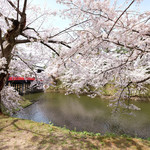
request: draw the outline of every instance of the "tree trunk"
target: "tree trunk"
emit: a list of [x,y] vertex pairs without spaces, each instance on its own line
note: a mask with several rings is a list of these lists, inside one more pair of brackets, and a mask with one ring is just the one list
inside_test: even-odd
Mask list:
[[[7,75],[3,74],[0,74],[0,92],[1,92],[5,84],[5,76]],[[2,106],[1,93],[0,94],[0,113],[2,113]]]
[[2,112],[2,107],[1,96],[1,92],[0,94],[0,115]]
[[[11,59],[11,53],[15,44],[12,42],[13,43],[9,43],[8,41],[4,41],[6,42],[4,46],[3,44],[4,49],[3,52],[4,50],[4,54],[3,58],[4,56],[7,62],[7,64],[6,64],[4,69],[3,70],[7,73],[1,73],[0,76],[0,92],[1,92],[5,84],[7,79],[8,73],[9,63],[10,65]],[[2,113],[2,98],[1,100],[2,96],[1,98],[1,93],[0,94],[0,113]]]
[[[12,58],[11,55],[13,49],[16,43],[16,37],[18,37],[22,32],[25,27],[26,23],[26,15],[25,13],[27,4],[27,0],[24,0],[23,11],[19,13],[21,13],[21,17],[20,22],[17,20],[13,20],[12,18],[11,22],[12,20],[12,26],[8,29],[6,34],[2,37],[2,33],[0,32],[0,41],[1,51],[0,58],[5,57],[5,58],[7,62],[7,64],[6,64],[4,69],[0,69],[0,71],[3,70],[7,73],[6,74],[2,73],[1,75],[0,73],[0,93],[3,88],[5,84],[7,78],[9,65]],[[0,113],[2,110],[2,104],[1,95],[0,98]],[[1,31],[1,27],[0,30]]]

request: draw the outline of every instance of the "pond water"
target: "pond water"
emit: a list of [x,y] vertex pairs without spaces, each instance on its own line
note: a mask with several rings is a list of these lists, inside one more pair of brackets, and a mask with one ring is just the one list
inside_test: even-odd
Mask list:
[[39,101],[17,113],[14,117],[22,118],[31,120],[39,122],[52,123],[57,126],[64,127],[64,126],[69,129],[72,130],[76,129],[76,131],[86,131],[103,134],[107,133],[124,134],[137,137],[146,138],[150,137],[150,102],[134,102],[135,105],[142,109],[139,111],[133,111],[133,115],[126,115],[121,113],[119,114],[112,114],[111,108],[107,106],[109,102],[108,100],[102,100],[99,98],[94,98],[92,99],[86,96],[82,96],[79,98],[75,95],[64,96],[64,94],[56,93],[39,93],[35,94],[29,94],[24,97],[31,100],[37,99]]

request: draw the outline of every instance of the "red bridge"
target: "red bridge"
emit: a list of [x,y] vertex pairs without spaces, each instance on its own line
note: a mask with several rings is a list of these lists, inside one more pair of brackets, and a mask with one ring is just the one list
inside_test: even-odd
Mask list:
[[28,78],[24,77],[26,78],[22,77],[9,77],[7,82],[6,85],[14,87],[16,91],[17,90],[20,94],[27,93],[25,92],[29,89],[31,82],[35,80],[35,78],[27,77]]
[[8,83],[10,81],[26,81],[24,82],[29,81],[34,81],[36,79],[34,78],[29,78],[31,77],[26,78],[22,77],[9,77],[8,79]]

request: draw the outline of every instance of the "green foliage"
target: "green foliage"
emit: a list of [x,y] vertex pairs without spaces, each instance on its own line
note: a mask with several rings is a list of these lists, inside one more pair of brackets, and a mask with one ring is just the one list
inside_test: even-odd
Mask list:
[[4,106],[5,105],[1,104],[1,109],[3,113],[4,114],[9,116],[10,114]]
[[106,133],[105,136],[108,137],[113,138],[118,136],[114,133]]
[[25,97],[20,97],[23,99],[20,101],[21,106],[24,108],[32,104],[33,103],[29,100],[24,98]]
[[150,141],[150,137],[146,139],[148,140],[149,141]]
[[102,91],[102,95],[107,96],[113,96],[117,91],[117,89],[113,83],[109,83],[107,84],[103,87],[99,89]]
[[66,89],[63,87],[62,83],[58,78],[57,80],[56,78],[55,83],[54,85],[49,87],[46,91],[47,92],[56,92],[57,94],[57,92],[61,93],[65,93]]
[[[146,89],[148,90],[144,90],[147,92],[143,92],[143,90],[138,90],[136,85],[132,85],[131,89],[131,93],[130,94],[132,95],[130,95],[132,99],[136,98],[136,99],[138,98],[140,100],[150,100],[150,85],[146,83],[145,88]],[[106,84],[102,87],[97,90],[100,90],[101,92],[100,94],[103,96],[111,96],[109,97],[115,96],[115,93],[119,90],[117,89],[119,88],[115,87],[115,83],[113,79],[111,82]],[[63,87],[62,83],[58,78],[55,86],[48,87],[50,88],[46,90],[48,91],[46,92],[54,92],[65,93],[67,88]],[[87,94],[88,94],[95,90],[94,86],[90,85],[86,85],[82,90],[81,88],[81,92],[84,94],[82,95]]]
[[52,130],[53,132],[53,123],[49,122],[49,126],[50,124],[49,129],[50,134]]
[[128,53],[128,50],[123,47],[122,47],[118,49],[116,49],[116,52],[119,54],[124,54]]

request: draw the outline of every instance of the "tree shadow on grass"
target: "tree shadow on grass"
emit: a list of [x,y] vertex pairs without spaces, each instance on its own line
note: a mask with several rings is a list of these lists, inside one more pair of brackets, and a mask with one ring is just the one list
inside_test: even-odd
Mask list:
[[[37,132],[40,130],[35,131],[33,131],[27,127],[28,128],[21,127],[17,122],[24,119],[13,119],[10,123],[0,128],[0,131],[10,126],[12,126],[19,131],[24,131],[32,133],[30,141],[34,143],[35,142],[37,142],[37,149],[42,149],[44,145],[51,146],[49,145],[55,146],[59,146],[69,149],[75,148],[75,145],[77,145],[77,148],[83,149],[83,145],[88,149],[100,149],[101,147],[104,148],[113,148],[115,147],[119,149],[129,149],[132,147],[133,147],[138,150],[143,150],[145,145],[146,147],[150,146],[149,143],[150,142],[139,142],[135,139],[123,137],[116,137],[98,136],[90,136],[86,135],[72,134],[71,132],[65,133],[62,132],[58,130],[59,131],[56,131],[49,126],[52,131],[47,129],[45,134]],[[67,141],[69,141],[70,144],[68,145]],[[8,117],[2,117],[5,118],[10,118]],[[14,130],[13,127],[12,130]],[[42,130],[39,131],[43,132],[42,131]]]
[[[21,131],[21,130],[24,131],[31,132],[29,133],[36,134],[42,136],[46,136],[46,135],[35,132],[28,129],[23,128],[19,127],[16,123],[20,120],[24,121],[23,120],[25,119],[17,119],[19,118],[15,119],[12,121],[10,121],[12,122],[7,125],[0,128],[0,132],[1,131],[6,128],[10,126],[13,126],[17,129]],[[11,118],[8,116],[0,115],[0,119]]]
[[105,145],[109,147],[114,146],[120,149],[128,149],[132,147],[133,147],[138,150],[144,150],[144,146],[140,144],[134,140],[130,138],[131,139],[121,138],[117,137],[119,138],[113,138],[113,140],[108,141],[110,140],[104,140]]
[[[44,144],[44,141],[47,141],[47,143],[51,140],[48,140],[50,137],[51,136],[46,133],[46,134],[39,133],[39,130],[35,131],[31,130],[33,129],[28,129],[32,126],[29,126],[29,128],[27,127],[21,127],[21,124],[20,126],[19,121],[23,121],[23,119],[13,119],[11,122],[9,119],[9,124],[6,125],[0,128],[0,131],[4,130],[3,135],[4,137],[5,135],[4,136],[5,132],[5,129],[8,131],[6,131],[7,133],[10,132],[8,133],[13,132],[17,132],[17,134],[20,134],[19,130],[20,131],[25,131],[27,133],[31,133],[30,140],[27,136],[28,139],[26,140],[25,138],[26,142],[30,141],[29,142],[28,146],[30,149],[32,144],[30,143],[36,143],[34,142],[38,143],[35,145],[40,148],[40,146]],[[0,150],[2,150],[8,147],[7,143],[6,145],[0,145]],[[19,149],[19,147],[22,145],[14,145],[14,148]],[[13,138],[15,138],[15,136],[10,136]],[[6,129],[7,128],[9,128],[9,131]],[[9,140],[7,141],[8,143],[9,141]],[[4,140],[6,141],[6,139]],[[17,138],[16,139],[17,141]]]
[[45,137],[46,135],[38,133],[34,131],[32,131],[28,129],[22,128],[17,125],[16,124],[17,121],[22,120],[20,119],[15,119],[18,120],[12,123],[12,125],[16,128],[21,131],[22,129],[22,131],[26,131],[31,133],[34,134]]
[[[10,126],[16,124],[14,123],[18,121],[18,119],[13,120],[11,123],[10,123],[7,125],[0,128],[0,132],[1,131],[6,128]],[[6,116],[6,118],[7,118],[7,117]]]
[[[106,148],[110,147],[109,148],[113,147],[112,148],[116,147],[118,149],[129,149],[134,147],[134,149],[141,150],[145,150],[145,149],[144,145],[150,148],[150,143],[148,142],[144,142],[143,144],[141,140],[141,143],[137,142],[135,142],[137,141],[131,138],[120,137],[116,137],[110,138],[106,136],[99,136],[95,137],[95,136],[88,137],[84,136],[86,137],[75,138],[77,139],[81,142],[86,143],[86,147],[88,148],[99,149],[101,147]],[[70,133],[69,137],[70,139],[74,139],[74,138]],[[93,140],[93,142],[90,141]]]

